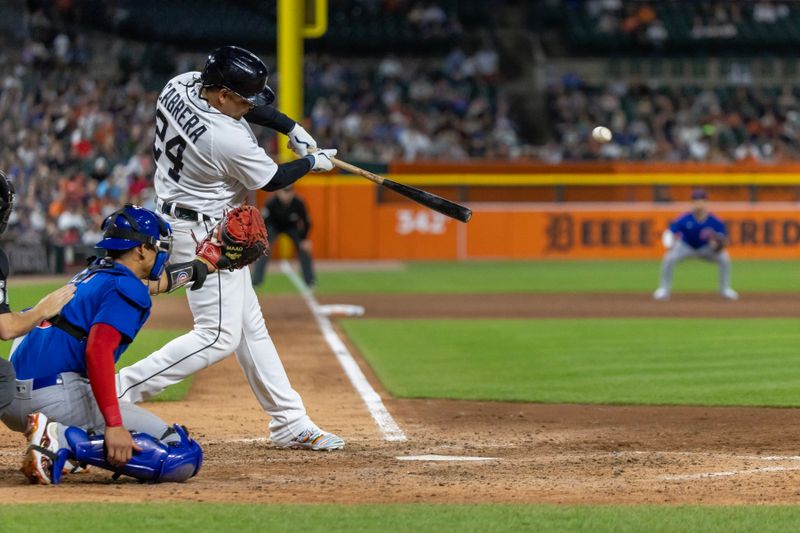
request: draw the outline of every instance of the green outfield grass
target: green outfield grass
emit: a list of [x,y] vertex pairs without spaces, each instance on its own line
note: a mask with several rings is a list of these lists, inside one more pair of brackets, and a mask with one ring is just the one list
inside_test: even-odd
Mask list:
[[164,531],[175,532],[280,531],[371,532],[494,532],[523,531],[572,532],[706,532],[795,531],[800,518],[800,508],[793,506],[632,506],[464,505],[258,505],[193,503],[179,504],[148,503],[144,504],[87,503],[83,504],[0,505],[0,522],[3,532],[64,531],[93,533],[101,524],[118,532]]
[[[317,292],[322,294],[375,292],[392,293],[503,293],[526,292],[649,292],[654,290],[658,283],[660,263],[656,261],[477,261],[407,262],[398,270],[370,270],[319,272]],[[800,292],[800,261],[746,261],[733,261],[733,285],[738,291]],[[715,265],[696,261],[687,261],[676,268],[675,291],[713,292],[717,286],[717,270]],[[57,283],[41,284],[20,284],[15,287],[12,279],[10,295],[13,309],[20,309],[33,305],[48,292],[61,285]],[[272,262],[265,282],[256,289],[259,294],[283,294],[296,292],[291,283],[280,271],[277,262]],[[181,291],[169,295],[162,295],[157,298],[184,297]]]
[[491,320],[407,320],[349,319],[341,323],[389,391],[395,396],[484,400],[581,403],[799,406],[800,365],[797,358],[800,330],[796,319],[601,319]]
[[[660,263],[656,261],[469,261],[465,262],[408,262],[401,271],[323,272],[319,274],[317,293],[352,293],[369,292],[392,293],[473,293],[600,292],[652,292],[658,285]],[[733,261],[733,285],[738,291],[800,292],[800,261]],[[712,292],[716,290],[718,272],[716,265],[697,261],[686,261],[676,269],[674,291],[691,291]],[[284,280],[270,276],[267,281],[268,286],[275,284],[276,291],[285,289]]]

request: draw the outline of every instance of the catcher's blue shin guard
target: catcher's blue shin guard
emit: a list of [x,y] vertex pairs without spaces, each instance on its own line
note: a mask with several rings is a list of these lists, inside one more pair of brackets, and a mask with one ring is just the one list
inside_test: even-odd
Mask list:
[[123,467],[116,467],[107,462],[104,447],[104,435],[89,435],[83,430],[76,427],[69,427],[65,433],[68,447],[59,450],[53,465],[52,484],[59,484],[64,463],[69,460],[92,465],[115,472],[115,476],[126,475],[144,482],[158,483],[163,482],[182,482],[196,475],[202,466],[203,453],[198,443],[188,437],[184,430],[176,424],[173,428],[181,439],[167,444],[146,433],[132,433],[133,440],[143,450],[134,453],[130,461]]

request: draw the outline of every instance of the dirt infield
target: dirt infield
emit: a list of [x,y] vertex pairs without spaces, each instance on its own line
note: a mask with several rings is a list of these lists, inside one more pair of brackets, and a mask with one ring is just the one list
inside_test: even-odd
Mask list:
[[[30,487],[16,470],[23,449],[23,437],[0,428],[0,496],[4,502],[129,501],[328,502],[352,503],[381,502],[722,503],[800,503],[800,461],[797,444],[800,433],[800,410],[686,407],[637,407],[528,404],[386,399],[386,405],[410,439],[405,444],[383,442],[370,416],[327,347],[304,303],[297,296],[280,296],[263,302],[270,329],[296,388],[300,391],[317,423],[348,438],[347,450],[328,454],[277,450],[264,441],[267,418],[259,409],[233,357],[201,373],[185,401],[148,406],[167,420],[185,423],[205,448],[206,462],[200,476],[184,484],[142,485],[129,481],[112,482],[106,473],[97,471],[69,476],[61,487]],[[679,296],[669,303],[654,303],[644,295],[428,296],[358,296],[322,297],[323,303],[357,303],[365,305],[369,316],[405,317],[674,316],[798,316],[797,296],[747,295],[739,302],[724,302],[711,295]],[[151,324],[160,327],[191,327],[191,319],[183,299],[165,298],[157,302]],[[427,454],[476,456],[495,459],[472,463],[400,461],[396,458]],[[362,363],[373,385],[387,398],[385,392]]]

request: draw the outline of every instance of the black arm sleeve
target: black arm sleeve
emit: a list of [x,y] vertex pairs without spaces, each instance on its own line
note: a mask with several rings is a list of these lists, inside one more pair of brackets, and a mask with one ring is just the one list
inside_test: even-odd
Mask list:
[[311,169],[313,165],[313,156],[309,155],[297,160],[291,162],[278,165],[278,170],[268,184],[261,189],[268,192],[280,190],[292,184],[308,173]]
[[261,126],[270,128],[284,134],[288,134],[295,126],[296,122],[272,106],[268,105],[264,105],[254,108],[243,117],[250,123],[253,123]]

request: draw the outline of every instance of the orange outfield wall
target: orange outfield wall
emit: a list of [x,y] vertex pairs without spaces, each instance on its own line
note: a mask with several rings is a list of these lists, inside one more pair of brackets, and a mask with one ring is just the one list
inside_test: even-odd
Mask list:
[[[296,189],[308,204],[313,224],[311,236],[315,257],[334,259],[455,259],[493,258],[533,259],[550,258],[657,258],[662,255],[661,234],[671,219],[688,209],[689,204],[615,203],[568,204],[545,203],[477,203],[473,205],[474,215],[469,224],[463,224],[406,201],[378,202],[377,187],[363,180],[339,177],[336,183],[298,183]],[[716,206],[716,212],[728,225],[731,238],[731,254],[738,258],[800,258],[800,213],[794,204],[760,203],[721,203]]]

